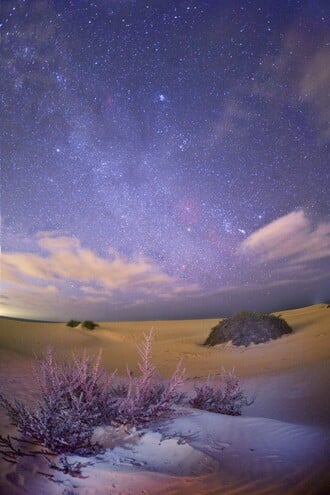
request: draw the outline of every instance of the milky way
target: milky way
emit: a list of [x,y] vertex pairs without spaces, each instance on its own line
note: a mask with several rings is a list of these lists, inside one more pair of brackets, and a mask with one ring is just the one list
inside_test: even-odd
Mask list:
[[330,222],[329,218],[330,26],[328,1],[143,1],[99,1],[3,0],[2,5],[1,104],[2,173],[1,202],[3,269],[3,314],[60,319],[91,316],[95,319],[156,318],[215,316],[241,309],[273,309],[325,301],[329,294]]

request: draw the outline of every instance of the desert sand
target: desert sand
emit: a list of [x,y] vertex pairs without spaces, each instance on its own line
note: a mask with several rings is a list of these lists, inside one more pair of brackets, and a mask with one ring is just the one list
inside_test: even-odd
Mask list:
[[[293,333],[264,344],[237,347],[227,344],[206,348],[201,345],[219,319],[205,320],[127,322],[101,322],[99,327],[92,331],[66,327],[64,323],[28,322],[5,318],[0,318],[0,391],[10,398],[23,399],[30,403],[37,398],[31,372],[35,355],[41,355],[50,343],[59,355],[70,355],[71,351],[96,354],[101,347],[103,364],[110,372],[117,368],[120,375],[125,373],[126,363],[135,374],[137,358],[136,346],[143,338],[143,333],[154,329],[155,337],[153,350],[154,362],[164,377],[170,376],[181,357],[186,371],[185,390],[192,390],[194,385],[209,374],[219,374],[222,366],[229,370],[234,368],[247,395],[256,399],[251,406],[244,408],[242,416],[232,417],[189,408],[181,408],[175,417],[160,421],[142,435],[133,431],[128,435],[107,426],[97,428],[93,436],[104,443],[106,454],[89,460],[94,464],[84,467],[82,479],[55,472],[56,483],[37,472],[51,472],[41,457],[22,457],[15,465],[0,459],[0,495],[90,495],[169,494],[280,495],[318,495],[330,493],[330,403],[329,399],[330,353],[330,309],[324,304],[279,312],[293,329]],[[0,409],[0,432],[3,436],[16,433],[4,411]]]

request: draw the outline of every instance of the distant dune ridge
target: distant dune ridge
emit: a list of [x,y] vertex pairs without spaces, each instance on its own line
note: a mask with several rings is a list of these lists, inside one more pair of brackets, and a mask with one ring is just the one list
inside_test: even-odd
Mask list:
[[[50,343],[56,353],[69,356],[71,352],[96,354],[101,347],[103,364],[110,372],[117,368],[120,374],[126,373],[126,362],[133,373],[138,373],[136,362],[136,343],[141,342],[143,333],[153,327],[155,334],[153,353],[154,362],[164,377],[169,377],[181,356],[187,373],[186,390],[193,390],[194,386],[210,374],[219,375],[223,365],[228,371],[234,368],[248,396],[255,396],[254,404],[244,409],[242,417],[230,417],[205,411],[182,409],[176,418],[156,425],[142,436],[133,431],[128,435],[122,430],[115,431],[106,425],[95,430],[95,438],[109,447],[102,459],[90,459],[94,464],[85,468],[82,473],[88,478],[72,478],[62,473],[55,473],[61,485],[35,473],[48,469],[41,459],[21,458],[16,465],[0,460],[0,493],[8,495],[31,494],[64,495],[109,495],[126,495],[130,493],[171,494],[234,495],[238,494],[275,495],[282,493],[289,495],[325,495],[330,484],[329,472],[330,438],[328,389],[330,370],[330,311],[325,304],[280,312],[281,316],[292,329],[292,333],[286,333],[278,339],[245,347],[226,343],[213,347],[203,346],[211,331],[218,323],[219,319],[203,320],[138,322],[101,322],[92,332],[78,327],[70,328],[64,323],[31,322],[0,318],[0,391],[11,397],[33,402],[37,396],[31,372],[35,354],[41,355]],[[2,435],[16,434],[3,410],[0,410],[0,430]]]

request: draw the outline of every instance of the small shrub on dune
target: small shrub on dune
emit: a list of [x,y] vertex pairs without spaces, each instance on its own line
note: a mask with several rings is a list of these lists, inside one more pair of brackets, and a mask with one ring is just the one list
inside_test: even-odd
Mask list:
[[60,453],[71,452],[82,452],[94,449],[90,442],[95,426],[108,419],[109,413],[111,416],[112,404],[108,392],[113,375],[108,376],[100,367],[101,352],[97,357],[94,362],[85,354],[81,357],[72,354],[72,363],[55,358],[50,347],[43,359],[38,361],[34,369],[34,375],[40,394],[40,400],[34,408],[27,406],[19,401],[10,402],[0,395],[0,402],[24,438],[35,441],[54,452]]
[[180,360],[171,378],[167,381],[163,381],[160,377],[151,361],[152,353],[153,331],[148,335],[144,334],[144,341],[141,345],[137,347],[141,360],[138,364],[141,374],[139,377],[133,377],[131,373],[127,369],[127,388],[125,396],[119,404],[118,411],[117,420],[125,424],[138,426],[144,425],[153,420],[172,411],[173,407],[181,398],[181,394],[178,393],[178,387],[183,383],[185,371]]
[[86,321],[82,322],[82,328],[86,328],[87,329],[92,330],[99,326],[98,324],[94,322],[89,320],[84,320]]
[[233,316],[220,321],[211,331],[204,345],[212,346],[231,341],[235,345],[240,346],[242,345],[247,346],[252,343],[258,344],[281,337],[282,335],[291,333],[292,329],[283,318],[271,314],[245,311],[241,311]]
[[208,377],[208,379],[200,386],[195,386],[195,396],[190,400],[190,404],[194,407],[200,409],[223,414],[236,416],[241,414],[243,406],[246,406],[251,404],[244,394],[240,384],[239,378],[235,375],[234,371],[228,373],[223,367],[219,383],[215,383],[215,378]]
[[66,326],[71,327],[73,328],[78,326],[80,323],[80,321],[74,320],[69,320],[66,324]]

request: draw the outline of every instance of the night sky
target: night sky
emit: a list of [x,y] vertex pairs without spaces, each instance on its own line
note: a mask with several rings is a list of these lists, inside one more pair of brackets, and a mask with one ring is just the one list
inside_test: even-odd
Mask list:
[[327,0],[128,1],[124,0],[1,0],[1,187],[2,315],[60,320],[72,318],[96,320],[219,317],[243,309],[271,311],[328,301],[330,294],[329,144],[330,140],[330,6]]

